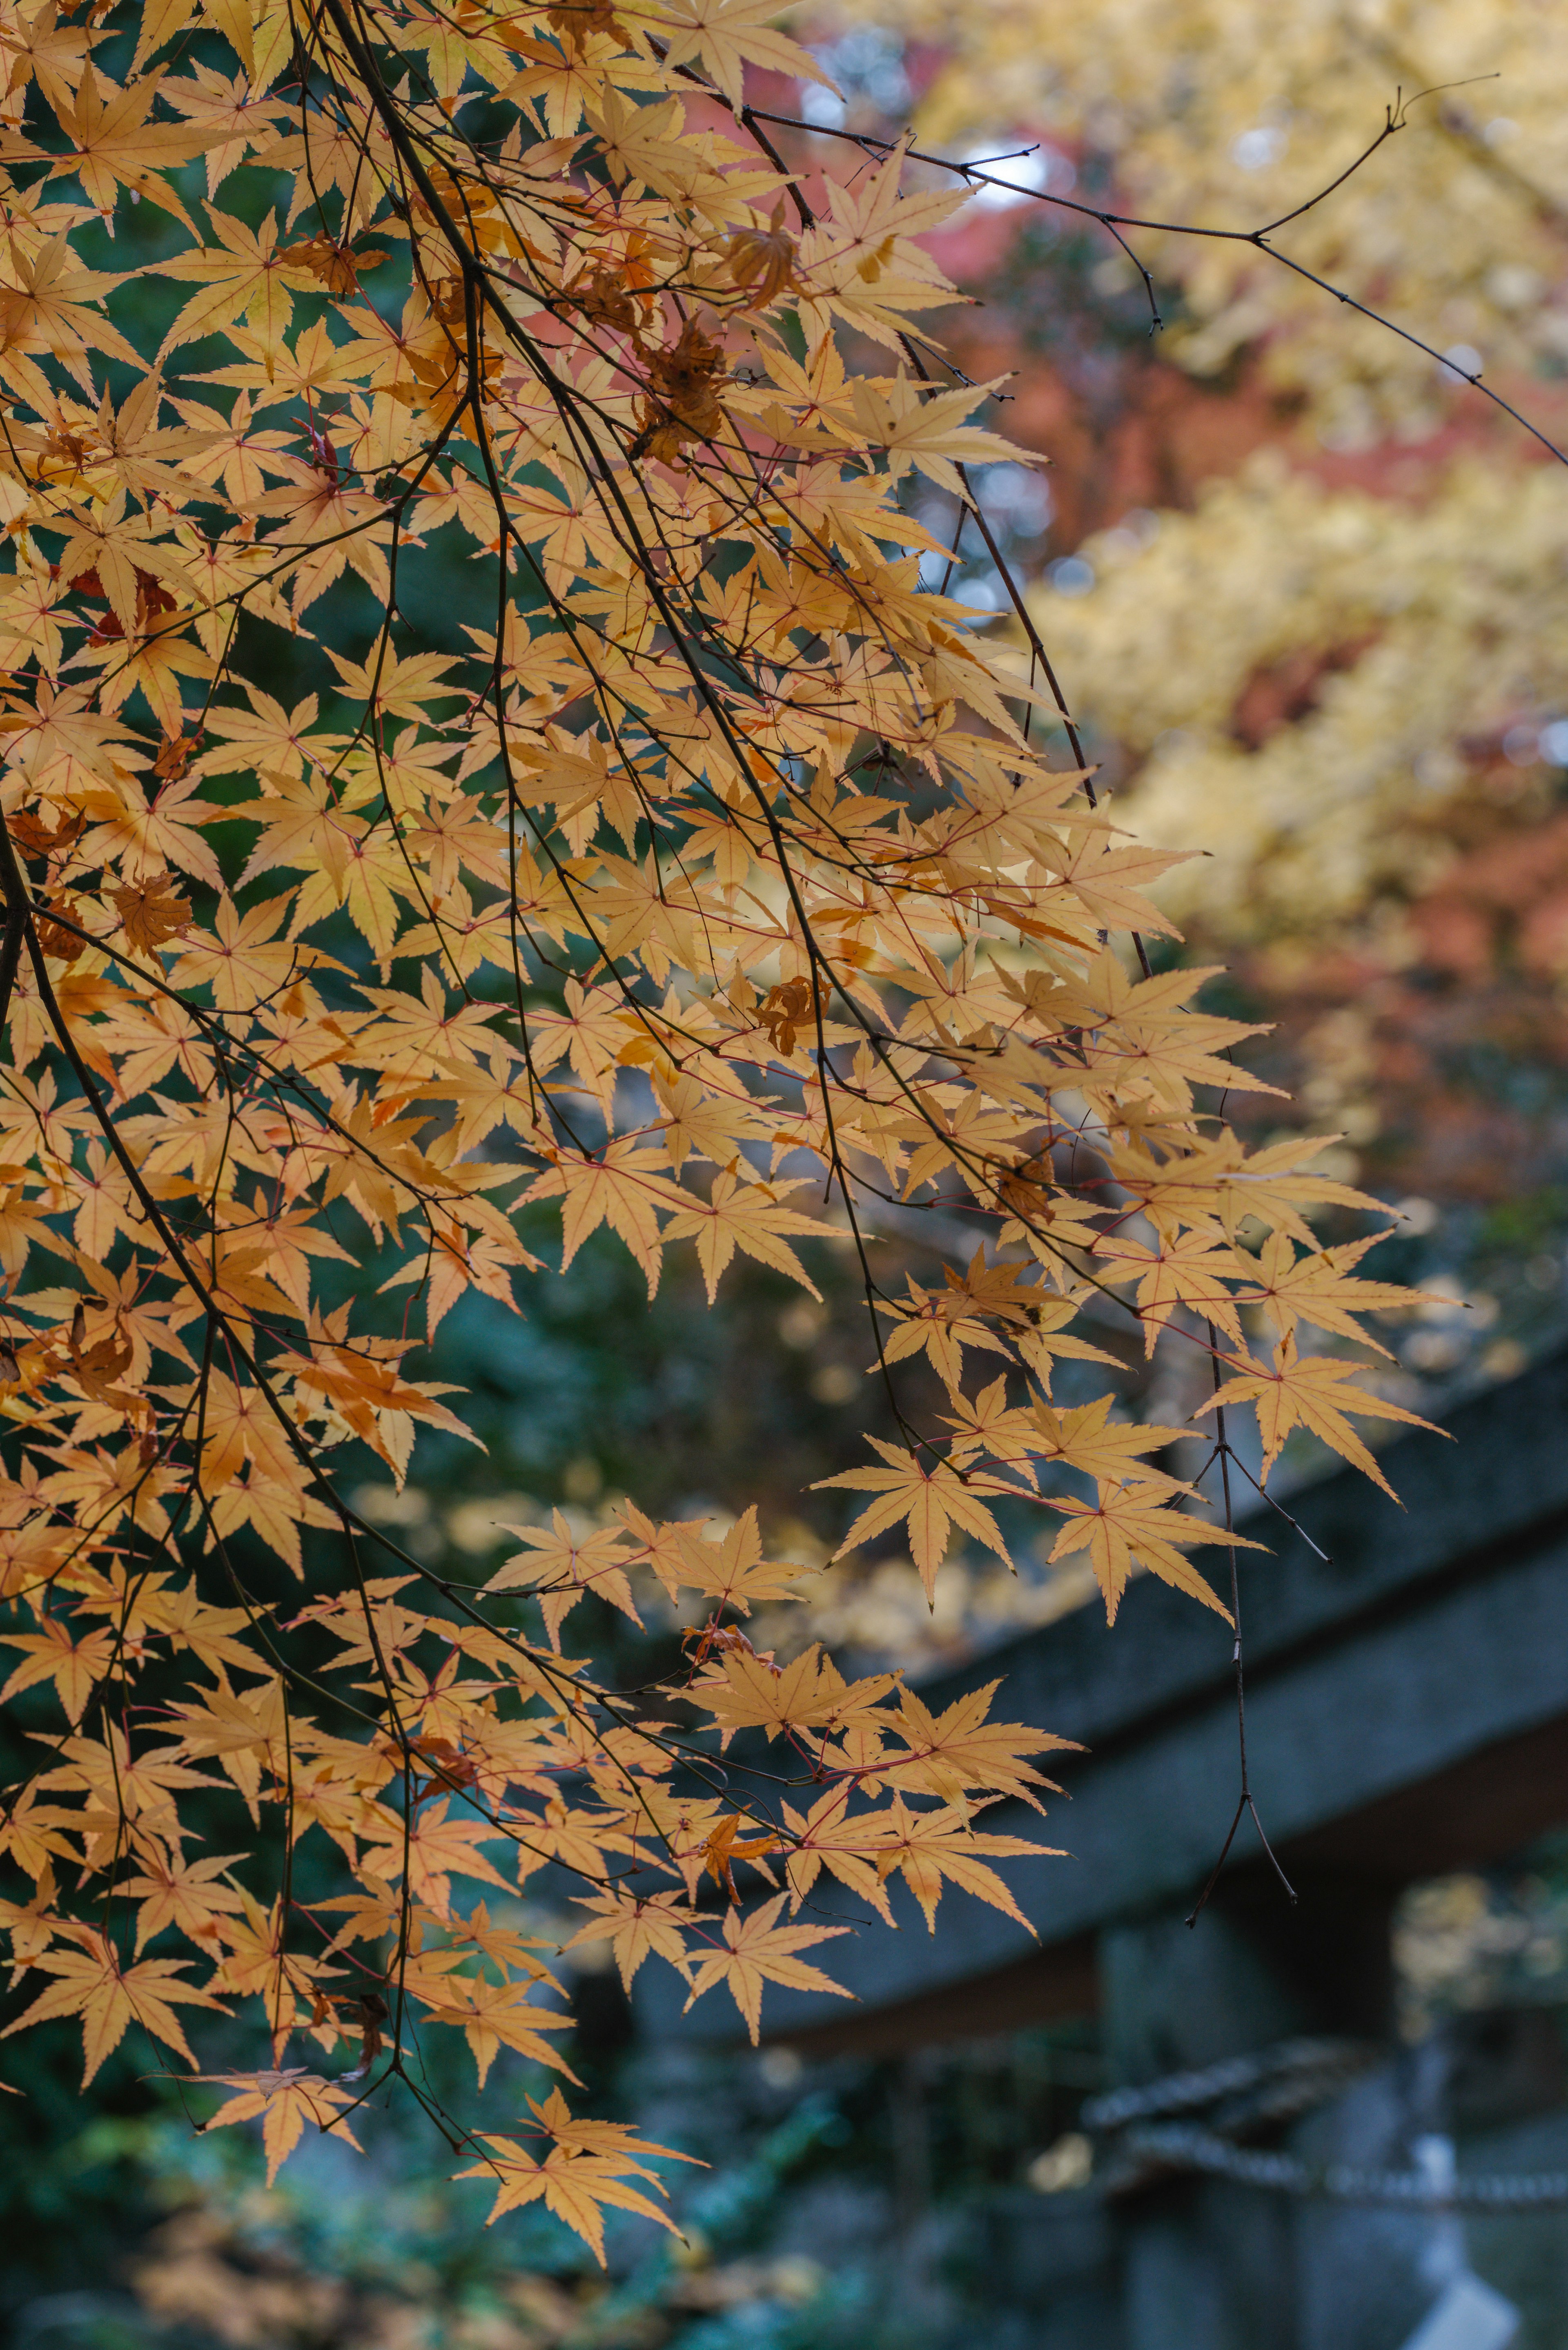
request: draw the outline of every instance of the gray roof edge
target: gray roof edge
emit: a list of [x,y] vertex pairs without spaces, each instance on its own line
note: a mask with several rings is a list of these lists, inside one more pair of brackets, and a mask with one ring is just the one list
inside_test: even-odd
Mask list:
[[[1289,1508],[1310,1541],[1266,1504],[1249,1512],[1238,1529],[1269,1544],[1269,1555],[1237,1553],[1238,1580],[1250,1677],[1265,1672],[1353,1619],[1414,1602],[1435,1578],[1461,1579],[1550,1539],[1568,1514],[1568,1348],[1459,1403],[1447,1416],[1447,1433],[1416,1429],[1385,1448],[1377,1461],[1400,1499],[1396,1503],[1359,1471],[1347,1467],[1293,1493]],[[1094,1603],[919,1682],[920,1696],[936,1710],[991,1681],[1002,1680],[992,1711],[1103,1747],[1166,1710],[1200,1700],[1231,1672],[1231,1633],[1227,1620],[1148,1575],[1129,1586],[1114,1627]],[[1218,1585],[1229,1579],[1224,1549],[1208,1545],[1196,1559]]]

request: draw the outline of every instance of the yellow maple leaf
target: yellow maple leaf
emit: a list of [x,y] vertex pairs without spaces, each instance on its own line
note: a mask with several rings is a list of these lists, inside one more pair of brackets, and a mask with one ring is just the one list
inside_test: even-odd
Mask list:
[[526,1588],[538,1598],[552,1648],[560,1653],[559,1627],[566,1616],[589,1593],[613,1605],[641,1627],[624,1567],[633,1555],[619,1529],[602,1529],[578,1541],[559,1510],[553,1513],[551,1528],[522,1525],[501,1529],[518,1535],[528,1547],[503,1564],[484,1587],[491,1592]]
[[955,463],[1032,462],[1031,454],[986,429],[965,422],[970,413],[1004,383],[1005,378],[933,392],[903,378],[876,385],[862,378],[851,386],[853,411],[869,444],[886,451],[890,476],[897,481],[913,465],[954,497],[968,498]]
[[490,2153],[454,2177],[487,2179],[498,2189],[487,2224],[511,2210],[540,2199],[588,2243],[604,2266],[604,2210],[608,2208],[630,2210],[680,2234],[670,2216],[628,2182],[634,2178],[644,2178],[666,2194],[662,2180],[637,2157],[685,2160],[693,2158],[638,2137],[630,2125],[572,2118],[558,2091],[542,2103],[528,2099],[537,2143],[547,2137],[554,2141],[541,2161],[520,2139],[489,2132],[479,2133]]
[[576,2074],[544,2035],[573,2029],[571,2014],[541,2008],[529,2002],[533,1983],[500,1983],[460,1974],[448,1974],[441,1982],[440,1995],[426,2002],[428,2021],[462,2029],[476,2064],[479,2088],[483,2090],[495,2055],[503,2045],[576,2082]]
[[1060,1852],[1023,1839],[973,1829],[966,1810],[911,1814],[896,1793],[892,1803],[888,1834],[877,1856],[877,1870],[883,1879],[901,1873],[919,1903],[932,1933],[944,1879],[949,1879],[1033,1932],[1005,1883],[987,1863],[989,1857],[1063,1856]]
[[781,1669],[745,1648],[726,1647],[714,1666],[691,1683],[688,1693],[693,1702],[710,1711],[727,1740],[737,1730],[750,1727],[765,1728],[771,1737],[789,1729],[834,1731],[876,1707],[898,1679],[894,1673],[875,1674],[847,1684],[815,1643]]
[[639,1970],[649,1955],[658,1955],[684,1973],[686,1950],[685,1931],[694,1922],[691,1911],[674,1893],[660,1893],[627,1899],[615,1892],[598,1895],[574,1897],[578,1906],[595,1913],[563,1946],[564,1950],[607,1940],[610,1943],[624,1988],[628,1991]]
[[993,1681],[956,1700],[940,1716],[933,1715],[917,1693],[906,1688],[899,1690],[898,1711],[888,1727],[908,1745],[908,1758],[897,1755],[878,1775],[880,1783],[935,1794],[957,1809],[969,1790],[1017,1796],[1039,1812],[1044,1808],[1031,1790],[1039,1785],[1060,1792],[1024,1758],[1048,1751],[1077,1750],[1076,1742],[1021,1723],[1001,1723],[986,1719],[1001,1681]]
[[844,1487],[881,1494],[854,1522],[834,1555],[838,1556],[907,1520],[913,1557],[929,1596],[954,1524],[1012,1564],[992,1514],[949,1461],[931,1454],[925,1459],[875,1437],[868,1440],[888,1464],[884,1469],[862,1468],[815,1482],[817,1487]]
[[730,1908],[722,1918],[722,1947],[705,1951],[694,1950],[690,1956],[692,1987],[686,2007],[720,1982],[726,1985],[745,2021],[753,2044],[759,2040],[761,1996],[764,1983],[770,1981],[791,1988],[852,1996],[795,1954],[848,1931],[848,1928],[783,1926],[777,1921],[789,1896],[782,1893],[749,1915]]
[[1298,1259],[1286,1234],[1272,1232],[1257,1258],[1256,1286],[1238,1292],[1238,1302],[1264,1305],[1282,1336],[1291,1334],[1298,1319],[1368,1346],[1386,1356],[1389,1352],[1360,1327],[1360,1316],[1369,1312],[1397,1310],[1435,1302],[1428,1294],[1354,1276],[1352,1270],[1382,1236],[1375,1235],[1308,1253]]
[[563,1273],[568,1270],[580,1247],[603,1222],[624,1241],[645,1274],[650,1300],[658,1289],[663,1250],[657,1210],[670,1208],[686,1196],[658,1173],[659,1155],[629,1138],[614,1142],[602,1154],[578,1158],[564,1154],[531,1188],[528,1198],[563,1197]]
[[94,1929],[79,1925],[72,1930],[80,1949],[42,1952],[31,1963],[57,1979],[0,2036],[4,2037],[53,2017],[81,2015],[84,2044],[84,2087],[91,2081],[133,2021],[191,2063],[194,2063],[174,2009],[180,2003],[227,2012],[210,1991],[180,1981],[190,1960],[147,1960],[125,1968],[114,1945]]
[[47,1680],[52,1681],[72,1728],[78,1724],[95,1689],[112,1666],[118,1641],[109,1627],[91,1632],[77,1643],[72,1640],[69,1626],[59,1617],[46,1616],[38,1633],[0,1635],[0,1646],[24,1650],[24,1661],[16,1667],[0,1690],[0,1704],[22,1689]]
[[208,2130],[261,2117],[267,2163],[267,2186],[272,2187],[282,2165],[299,2142],[306,2125],[358,2147],[359,2143],[339,2110],[358,2102],[356,2092],[299,2068],[224,2075],[196,2075],[198,2079],[230,2087],[237,2092],[202,2126]]
[[832,1229],[780,1203],[806,1179],[742,1183],[731,1169],[722,1169],[713,1176],[708,1206],[692,1205],[690,1193],[680,1194],[687,1203],[672,1217],[663,1234],[666,1242],[693,1236],[711,1304],[721,1276],[738,1245],[745,1253],[785,1274],[815,1297],[821,1295],[782,1235],[832,1235]]
[[1221,1365],[1233,1375],[1199,1409],[1204,1412],[1248,1400],[1254,1404],[1263,1447],[1262,1474],[1264,1479],[1290,1433],[1297,1426],[1306,1429],[1366,1474],[1395,1500],[1394,1491],[1352,1425],[1353,1417],[1380,1418],[1447,1434],[1418,1415],[1357,1383],[1361,1366],[1343,1357],[1325,1356],[1300,1357],[1293,1329],[1274,1349],[1272,1372],[1262,1372],[1250,1358],[1221,1356]]
[[1085,1548],[1106,1602],[1107,1621],[1113,1623],[1134,1561],[1231,1620],[1231,1613],[1181,1552],[1194,1544],[1220,1543],[1257,1550],[1265,1546],[1166,1504],[1171,1483],[1163,1480],[1156,1484],[1127,1483],[1101,1484],[1096,1504],[1054,1496],[1050,1505],[1066,1519],[1051,1552],[1052,1564]]
[[813,54],[776,27],[776,0],[661,0],[659,21],[671,28],[667,60],[675,68],[697,60],[735,108],[742,103],[742,68],[747,62],[835,90],[832,79]]
[[1031,1410],[1038,1433],[1035,1449],[1042,1459],[1099,1480],[1135,1478],[1147,1490],[1183,1491],[1180,1482],[1149,1466],[1141,1456],[1180,1440],[1187,1432],[1179,1429],[1110,1419],[1115,1399],[1106,1394],[1087,1404],[1059,1411],[1037,1399]]

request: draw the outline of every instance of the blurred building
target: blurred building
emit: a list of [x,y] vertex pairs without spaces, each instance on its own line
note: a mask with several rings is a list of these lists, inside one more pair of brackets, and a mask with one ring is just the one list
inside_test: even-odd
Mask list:
[[[859,1995],[854,2011],[803,1993],[770,1992],[771,2078],[852,2085],[882,2067],[884,2173],[859,2217],[838,2206],[848,2243],[884,2230],[888,2296],[860,2338],[923,2340],[970,2339],[980,2311],[989,2350],[1550,2350],[1568,2340],[1568,2157],[1560,1953],[1513,1981],[1469,1982],[1483,2007],[1425,2013],[1407,1962],[1400,2015],[1392,1925],[1413,1885],[1500,1865],[1568,1818],[1568,1356],[1459,1406],[1446,1436],[1412,1434],[1382,1456],[1403,1508],[1348,1471],[1247,1522],[1271,1552],[1239,1555],[1251,1795],[1227,1850],[1241,1784],[1230,1627],[1149,1578],[1130,1591],[1114,1635],[1086,1608],[922,1689],[935,1705],[1002,1675],[1013,1714],[1083,1742],[1063,1765],[1049,1828],[1072,1856],[1012,1864],[1012,1883],[1040,1941],[981,1903],[950,1898],[929,1936],[910,1905],[903,1934],[839,1943],[836,1973]],[[669,2082],[727,2026],[714,2001],[681,2019],[666,1987],[649,1980],[641,2013],[648,2045],[679,2050]],[[968,2095],[1002,2153],[953,2197],[954,2104]],[[816,2193],[806,2237],[834,2242],[833,2196]],[[1039,1824],[1011,1804],[986,1824],[1026,1835]],[[779,2242],[798,2251],[799,2223],[783,2205]]]

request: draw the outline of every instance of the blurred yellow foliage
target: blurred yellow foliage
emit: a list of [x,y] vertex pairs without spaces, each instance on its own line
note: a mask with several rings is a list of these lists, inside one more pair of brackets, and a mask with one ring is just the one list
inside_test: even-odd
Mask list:
[[[960,13],[920,0],[843,0],[815,18],[820,55],[849,63],[873,26],[898,50],[920,153],[960,161],[1040,151],[997,172],[1030,194],[991,193],[961,213],[953,272],[981,302],[954,330],[966,368],[984,380],[1017,369],[1007,427],[1054,459],[1054,536],[1027,599],[1119,823],[1150,847],[1199,847],[1158,889],[1196,962],[1228,961],[1246,1009],[1279,1024],[1270,1068],[1357,1145],[1362,1178],[1389,1196],[1495,1203],[1529,1195],[1530,1327],[1558,1277],[1541,1247],[1561,1222],[1564,1079],[1568,1072],[1568,44],[1551,0],[1003,0]],[[1166,317],[1153,341],[1140,335],[1136,271],[1095,213],[1115,213]],[[848,131],[890,129],[852,88]],[[1538,437],[1462,380],[1476,374]]]
[[1318,931],[1360,916],[1387,892],[1402,901],[1433,882],[1456,854],[1441,819],[1469,775],[1454,745],[1496,738],[1521,715],[1568,706],[1568,473],[1459,461],[1418,506],[1324,487],[1266,451],[1233,479],[1208,485],[1192,514],[1165,514],[1156,533],[1101,532],[1083,550],[1096,576],[1092,592],[1069,598],[1044,584],[1032,598],[1036,617],[1079,707],[1144,764],[1121,818],[1155,844],[1190,843],[1206,854],[1169,875],[1160,897],[1179,920],[1201,905],[1206,931],[1251,943],[1285,931]]
[[[1552,0],[1295,0],[1284,9],[1262,0],[1002,0],[961,12],[929,0],[847,0],[845,21],[874,21],[942,51],[944,62],[922,94],[915,122],[922,144],[950,155],[1003,133],[1046,133],[1075,151],[1115,158],[1116,207],[1153,219],[1248,233],[1291,212],[1351,163],[1403,99],[1407,125],[1331,203],[1281,232],[1278,246],[1302,266],[1401,321],[1439,350],[1473,348],[1491,376],[1568,359],[1568,313],[1546,299],[1563,276],[1562,232],[1568,220],[1568,46]],[[1387,431],[1418,441],[1441,422],[1445,388],[1433,361],[1372,322],[1356,318],[1248,244],[1145,234],[1134,242],[1162,284],[1180,286],[1181,310],[1167,328],[1167,353],[1193,372],[1210,376],[1260,340],[1271,382],[1307,399],[1326,446],[1364,449]]]

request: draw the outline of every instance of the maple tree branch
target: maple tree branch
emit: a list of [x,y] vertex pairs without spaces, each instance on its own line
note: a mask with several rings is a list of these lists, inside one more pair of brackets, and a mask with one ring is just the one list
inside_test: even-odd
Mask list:
[[[1214,1890],[1243,1815],[1250,1813],[1265,1854],[1293,1908],[1299,1899],[1270,1844],[1251,1790],[1246,1733],[1244,1671],[1236,1545],[1232,1539],[1228,1545],[1240,1773],[1240,1787],[1235,1812],[1220,1854],[1191,1912],[1184,1919],[1189,1929],[1193,1928]],[[1235,1534],[1230,1475],[1231,1452],[1222,1405],[1216,1405],[1216,1454],[1221,1471],[1225,1534]],[[1211,1321],[1208,1326],[1214,1394],[1222,1392],[1220,1377],[1220,1354],[1217,1333]]]

